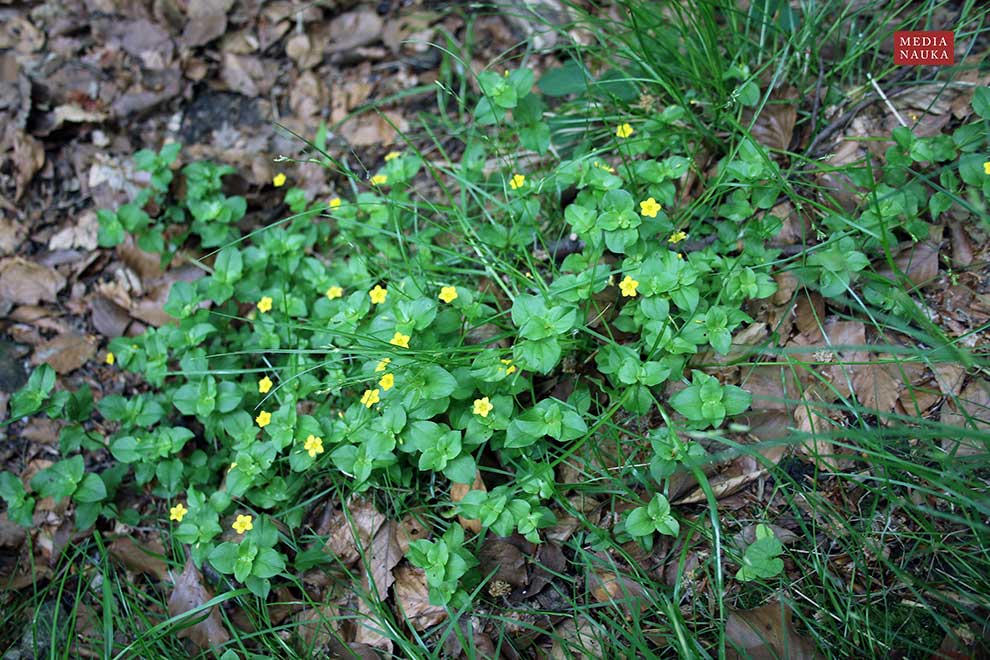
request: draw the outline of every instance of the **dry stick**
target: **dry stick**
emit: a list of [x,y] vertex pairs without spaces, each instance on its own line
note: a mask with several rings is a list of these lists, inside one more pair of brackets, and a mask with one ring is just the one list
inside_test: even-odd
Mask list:
[[886,95],[869,72],[867,74],[868,80],[874,88],[887,107],[902,126],[907,127],[907,123],[890,101]]

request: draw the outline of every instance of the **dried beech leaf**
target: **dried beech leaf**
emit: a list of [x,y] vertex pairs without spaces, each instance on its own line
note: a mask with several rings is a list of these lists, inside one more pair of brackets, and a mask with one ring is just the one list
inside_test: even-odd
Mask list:
[[793,626],[791,609],[782,603],[772,603],[765,606],[751,610],[731,611],[726,624],[727,656],[731,658],[741,658],[768,659],[787,658],[791,660],[815,660],[821,657],[812,641],[798,633]]
[[[190,559],[188,559],[183,572],[179,577],[169,598],[168,605],[169,614],[173,617],[195,610],[213,598],[213,594],[204,586],[202,575]],[[206,618],[178,632],[178,638],[190,638],[199,648],[204,650],[217,647],[229,641],[230,636],[227,630],[223,627],[218,609],[213,607]],[[193,621],[202,618],[203,613],[199,612],[191,617]]]
[[394,587],[395,599],[400,611],[415,630],[422,631],[441,622],[448,617],[446,608],[430,604],[425,572],[419,568],[408,566],[403,566],[396,569]]
[[56,302],[58,293],[66,284],[65,278],[54,269],[17,257],[0,260],[0,303],[7,302],[18,304],[36,305],[40,302]]

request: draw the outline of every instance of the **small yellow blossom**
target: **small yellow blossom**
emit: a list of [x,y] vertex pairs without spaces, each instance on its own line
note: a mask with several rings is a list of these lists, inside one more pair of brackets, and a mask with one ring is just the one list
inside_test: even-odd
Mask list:
[[616,128],[616,136],[623,139],[630,137],[634,133],[634,129],[632,127],[629,123],[624,123]]
[[253,529],[252,515],[238,515],[232,527],[238,534],[243,534]]
[[388,179],[387,175],[382,174],[378,174],[371,178],[371,185],[383,185],[387,183]]
[[376,388],[373,390],[366,390],[361,398],[361,403],[368,408],[377,403],[380,402],[380,390]]
[[283,186],[286,182],[287,178],[284,173],[277,173],[273,178],[273,184],[275,187],[279,187]]
[[370,299],[373,304],[380,304],[385,302],[388,291],[384,288],[377,284],[369,293]]
[[661,206],[652,196],[646,200],[640,202],[641,211],[641,215],[647,217],[656,218],[657,214],[661,209]]
[[304,450],[307,451],[310,457],[314,458],[319,454],[324,452],[323,443],[322,438],[310,434],[306,439],[304,445]]
[[261,429],[268,425],[271,421],[272,416],[269,412],[262,410],[256,418],[255,420]]
[[593,165],[596,168],[602,169],[609,173],[614,173],[615,169],[607,164],[596,161]]
[[269,312],[272,308],[272,298],[268,296],[263,296],[257,304],[257,308],[261,313],[265,313]]
[[635,297],[637,294],[637,287],[639,286],[639,282],[628,275],[619,284],[622,296],[627,297]]
[[329,200],[329,208],[334,209],[339,208],[342,203],[341,199],[339,197],[335,197]]
[[524,175],[519,174],[515,174],[510,181],[510,189],[515,190],[521,188],[525,183],[526,179]]
[[392,151],[387,153],[384,158],[385,162],[389,162],[401,156],[401,152],[396,151]]
[[687,234],[682,231],[678,231],[673,233],[668,240],[670,244],[675,244],[681,242],[687,238]]
[[105,357],[105,363],[108,365],[114,365],[115,363],[115,356],[113,352],[108,352]]
[[267,394],[272,388],[273,384],[272,380],[267,376],[266,376],[259,380],[258,385],[258,389],[259,393],[263,394]]
[[504,367],[499,367],[499,371],[504,370],[506,375],[510,375],[517,371],[517,367],[512,364],[512,359],[500,359],[502,364],[507,365]]
[[398,331],[396,331],[390,341],[390,344],[404,348],[409,348],[410,335],[405,335]]
[[446,286],[441,289],[439,296],[440,300],[446,303],[450,303],[457,299],[458,295],[455,287],[451,286]]
[[990,161],[988,161],[983,163],[984,173],[989,176],[990,176]]
[[473,414],[483,417],[487,417],[494,407],[487,396],[476,400],[473,403]]
[[334,285],[328,288],[326,292],[326,297],[331,300],[342,297],[343,293],[342,287]]
[[177,522],[181,522],[186,513],[188,513],[188,509],[181,503],[179,503],[169,509],[169,519]]
[[384,358],[380,360],[375,369],[375,372],[380,372],[384,371],[391,362],[391,358]]
[[383,391],[387,391],[394,386],[394,375],[390,373],[386,373],[379,381],[379,385]]
[[683,260],[683,254],[679,252],[677,254],[677,258],[681,260]]

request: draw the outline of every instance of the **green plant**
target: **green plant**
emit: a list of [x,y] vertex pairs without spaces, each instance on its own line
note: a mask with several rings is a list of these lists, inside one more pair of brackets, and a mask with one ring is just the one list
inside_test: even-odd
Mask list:
[[743,556],[742,565],[736,574],[736,578],[743,581],[750,581],[763,578],[770,578],[779,575],[784,567],[783,561],[779,558],[783,551],[783,546],[770,527],[763,524],[757,524],[755,532],[755,541],[748,545]]

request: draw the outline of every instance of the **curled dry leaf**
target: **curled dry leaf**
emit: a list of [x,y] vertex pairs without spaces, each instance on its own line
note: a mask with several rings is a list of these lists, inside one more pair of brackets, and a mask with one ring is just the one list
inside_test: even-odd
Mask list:
[[396,569],[394,587],[395,599],[400,611],[415,630],[422,631],[441,622],[447,618],[447,612],[445,608],[430,604],[428,590],[425,573],[422,569],[410,566],[403,566]]
[[603,569],[597,569],[588,573],[587,582],[590,591],[598,602],[619,606],[625,611],[627,616],[634,610],[644,612],[650,606],[651,600],[644,588],[637,582],[631,579]]
[[327,549],[333,553],[343,564],[352,564],[360,558],[362,549],[367,552],[376,534],[386,520],[385,516],[375,510],[373,503],[367,500],[354,498],[347,505],[347,513],[341,511],[336,514],[331,522],[331,533],[326,545]]
[[567,660],[602,657],[602,645],[601,640],[608,634],[604,631],[596,631],[597,626],[590,617],[582,617],[576,621],[572,619],[568,619],[555,629],[555,634],[550,656],[554,660]]
[[343,14],[333,19],[329,26],[329,42],[326,49],[331,52],[342,52],[373,43],[381,37],[383,26],[383,21],[374,11],[365,8]]
[[812,641],[798,633],[793,624],[793,611],[783,603],[772,603],[765,606],[750,610],[739,610],[731,612],[726,623],[727,658],[755,658],[759,659],[784,658],[791,660],[816,660],[822,657]]
[[[459,503],[470,490],[488,491],[481,475],[480,471],[477,470],[475,480],[471,485],[456,483],[451,486],[451,502],[455,504]],[[458,523],[467,530],[476,534],[480,532],[482,528],[480,520],[474,519],[468,519],[462,516],[458,516]]]
[[[183,572],[179,577],[169,598],[168,607],[170,616],[175,617],[196,610],[213,598],[213,594],[204,586],[202,575],[190,558],[188,559]],[[188,638],[202,650],[215,648],[227,642],[230,638],[228,631],[223,627],[217,607],[212,607],[205,619],[179,631],[178,638]],[[203,617],[202,610],[191,616],[192,621]]]
[[[990,382],[983,379],[975,379],[955,399],[951,398],[941,411],[941,423],[951,426],[984,432],[990,428]],[[986,444],[979,439],[962,434],[948,434],[942,443],[943,449],[958,456],[967,456],[986,455],[990,450]]]
[[[760,113],[752,128],[752,134],[756,141],[772,150],[787,150],[791,142],[797,115],[798,93],[796,88],[791,87],[773,91],[767,104]],[[744,117],[747,121],[751,118]]]
[[517,543],[512,542],[512,538],[506,538],[489,535],[484,541],[478,555],[481,574],[486,578],[491,576],[488,586],[488,590],[491,595],[504,595],[504,585],[508,585],[512,590],[524,587],[529,583],[525,556]]
[[56,302],[58,293],[66,284],[65,278],[54,269],[17,257],[0,260],[0,304],[5,303],[35,305],[41,302]]

